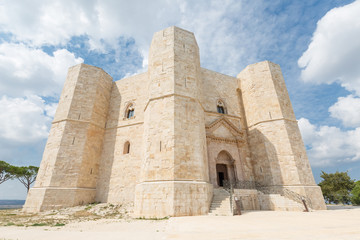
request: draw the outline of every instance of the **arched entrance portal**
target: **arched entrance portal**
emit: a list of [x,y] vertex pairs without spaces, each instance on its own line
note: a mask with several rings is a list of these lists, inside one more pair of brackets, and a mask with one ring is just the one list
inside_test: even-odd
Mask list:
[[217,180],[217,182],[218,186],[223,187],[224,185],[224,181],[228,181],[229,177],[228,179],[227,166],[224,164],[216,164]]
[[218,155],[216,161],[216,166],[217,184],[220,188],[224,186],[224,182],[227,181],[231,183],[235,183],[236,181],[236,177],[234,164],[234,160],[229,153],[223,150]]

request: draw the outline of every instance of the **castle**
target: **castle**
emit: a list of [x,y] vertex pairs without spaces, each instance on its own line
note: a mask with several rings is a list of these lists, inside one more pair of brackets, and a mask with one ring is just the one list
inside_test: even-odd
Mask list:
[[297,196],[306,199],[311,209],[326,209],[320,188],[315,183],[303,143],[280,68],[277,64],[266,61],[247,66],[236,78],[205,69],[200,66],[199,49],[193,33],[176,27],[170,27],[154,34],[150,48],[147,72],[115,81],[102,69],[84,64],[75,65],[69,69],[45,149],[35,185],[29,192],[24,208],[27,213],[97,202],[122,203],[132,207],[135,216],[154,217],[200,215],[208,213],[216,194],[220,194],[225,183],[233,186],[233,195],[241,200],[241,207],[246,210],[294,210],[303,206],[294,204]]

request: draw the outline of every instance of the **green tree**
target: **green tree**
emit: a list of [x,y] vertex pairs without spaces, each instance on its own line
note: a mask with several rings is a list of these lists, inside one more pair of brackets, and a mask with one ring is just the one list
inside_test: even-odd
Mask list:
[[345,204],[349,204],[351,201],[350,195],[350,191],[353,189],[355,184],[348,174],[348,172],[343,172],[329,173],[325,173],[323,170],[320,176],[323,179],[319,184],[323,193],[326,202],[338,204],[339,203]]
[[360,205],[360,181],[358,181],[355,183],[355,187],[352,189],[351,193],[352,197],[351,195],[351,200],[352,204],[356,205]]
[[36,178],[39,168],[34,166],[29,166],[27,167],[16,167],[15,173],[15,177],[27,188],[27,192],[29,191],[30,187],[30,186],[36,179]]
[[0,161],[0,184],[10,179],[14,178],[14,166],[11,165],[4,161]]

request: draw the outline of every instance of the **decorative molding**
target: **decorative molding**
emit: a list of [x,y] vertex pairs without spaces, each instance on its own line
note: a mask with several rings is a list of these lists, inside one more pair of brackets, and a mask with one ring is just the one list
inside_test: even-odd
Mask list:
[[132,123],[124,125],[120,125],[119,127],[119,125],[115,127],[108,128],[104,129],[107,130],[119,128],[127,127],[137,125],[143,124],[145,122],[135,122],[137,123]]
[[273,119],[261,121],[258,122],[249,126],[248,125],[248,129],[249,129],[259,124],[264,123],[276,121],[282,121],[280,120],[295,122],[297,123],[299,121],[295,120],[294,120],[286,118],[276,118],[278,119]]
[[234,144],[238,144],[243,145],[245,142],[245,140],[241,139],[235,139],[234,137],[234,139],[218,137],[209,135],[207,135],[206,138],[211,140],[213,141],[224,142]]
[[145,106],[144,111],[145,112],[150,102],[155,100],[162,99],[174,96],[187,98],[192,100],[198,102],[204,112],[205,112],[204,108],[200,101],[199,100],[188,96],[172,93],[173,94],[169,94],[158,97],[152,98],[150,98],[147,102]]
[[91,121],[80,120],[65,118],[65,119],[54,121],[51,123],[54,124],[67,121],[72,122],[84,123],[88,124],[101,128],[101,129],[105,129],[105,127],[99,125]]
[[225,117],[230,118],[239,119],[237,120],[243,119],[239,116],[227,114],[222,114],[217,112],[211,111],[203,111],[207,114],[221,117],[223,116],[227,116]]
[[[212,141],[223,142],[234,144],[237,144],[238,146],[242,146],[247,143],[246,142],[245,137],[246,139],[245,131],[238,128],[229,120],[223,115],[219,118],[214,121],[205,127],[206,129],[206,138]],[[223,126],[227,128],[234,136],[233,138],[229,138],[219,137],[213,135],[212,132],[219,128],[221,126]]]
[[225,124],[222,124],[231,131],[236,133],[235,135],[243,136],[244,135],[244,131],[239,129],[239,128],[234,125],[231,121],[226,118],[226,116],[222,115],[222,116],[206,126],[205,125],[206,130],[208,130],[212,132],[211,129],[217,129],[216,125],[218,125],[222,123],[226,123]]

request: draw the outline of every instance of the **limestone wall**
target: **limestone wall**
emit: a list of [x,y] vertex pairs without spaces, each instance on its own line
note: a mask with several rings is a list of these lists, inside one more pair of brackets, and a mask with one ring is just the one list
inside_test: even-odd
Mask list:
[[[238,87],[238,81],[236,78],[202,68],[201,71],[201,78],[203,82],[203,94],[202,105],[205,111],[205,124],[209,126],[220,118],[225,117],[238,129],[243,131],[243,141],[237,141],[239,140],[236,132],[231,132],[231,127],[227,126],[221,126],[212,133],[207,132],[207,150],[209,165],[210,179],[214,186],[217,186],[216,160],[217,156],[221,151],[225,150],[230,154],[234,161],[235,173],[238,180],[252,181],[252,168],[250,160],[250,153],[248,149],[247,143],[245,119],[243,115],[242,104],[242,100],[240,95],[240,91]],[[221,114],[217,112],[217,101],[220,100],[225,104],[226,114]]]
[[[281,186],[285,187],[290,186],[297,187],[295,191],[301,194],[301,186],[316,186],[306,154],[305,149],[291,104],[281,72],[280,67],[276,64],[267,61],[247,66],[238,76],[244,104],[249,136],[249,144],[251,152],[255,180],[259,182],[263,185],[268,185]],[[319,202],[324,201],[322,197],[314,200]],[[319,204],[319,209],[323,209],[325,205],[320,206]],[[306,196],[310,197],[319,198],[313,196]]]
[[202,105],[206,114],[206,124],[209,124],[223,115],[217,112],[217,100],[222,100],[225,105],[227,114],[226,116],[234,125],[240,129],[244,129],[244,125],[243,118],[241,112],[241,99],[239,98],[237,80],[236,78],[212,71],[207,69],[201,68],[201,77],[203,84],[203,98]]
[[249,189],[234,189],[234,195],[233,193],[234,200],[236,199],[240,201],[241,203],[241,210],[249,211],[254,210],[260,210],[260,205],[259,201],[258,192],[257,190]]
[[[211,197],[191,198],[185,201],[190,201],[185,208],[178,207],[184,196],[191,196],[193,189],[203,185],[205,197],[211,190],[209,182],[204,119],[204,112],[201,106],[202,90],[202,82],[200,78],[200,64],[198,47],[193,34],[187,31],[175,27],[171,27],[154,34],[149,55],[149,99],[144,111],[144,159],[142,165],[141,183],[136,186],[135,213],[142,216],[163,215],[177,216],[199,214],[205,213],[209,209],[199,211],[197,205],[209,206]],[[161,204],[158,199],[167,199],[168,203]]]
[[[69,69],[69,71],[54,119],[53,123],[40,167],[36,183],[28,197],[27,202],[24,207],[24,211],[43,210],[51,208],[54,206],[72,206],[89,202],[94,201],[96,184],[98,173],[99,164],[103,141],[104,129],[109,104],[112,82],[112,78],[101,69],[96,67],[83,64],[79,64]],[[38,198],[37,195],[42,196],[41,200],[34,201],[30,198]],[[40,194],[35,193],[40,191],[44,193]]]
[[[134,201],[134,195],[135,185],[139,182],[141,171],[143,155],[143,131],[144,111],[147,101],[147,88],[143,86],[148,82],[148,74],[144,73],[114,82],[112,90],[111,97],[106,126],[106,131],[104,139],[103,149],[101,159],[99,179],[97,185],[97,191],[96,200],[102,202],[125,203],[131,205]],[[126,108],[131,102],[135,109],[133,118],[128,119],[126,116]],[[130,142],[130,153],[124,153],[124,146],[126,142]]]

